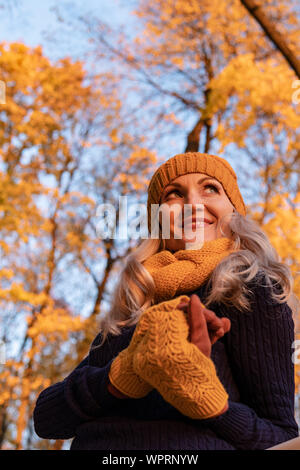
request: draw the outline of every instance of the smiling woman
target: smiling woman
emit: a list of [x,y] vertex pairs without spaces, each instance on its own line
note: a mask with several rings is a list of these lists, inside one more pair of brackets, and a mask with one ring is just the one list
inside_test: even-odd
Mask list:
[[[181,249],[185,249],[187,242],[192,243],[195,239],[195,235],[192,231],[203,228],[203,241],[207,241],[216,239],[224,235],[226,236],[230,235],[230,230],[228,233],[228,224],[231,214],[233,213],[234,207],[224,190],[222,184],[212,177],[208,177],[201,173],[190,173],[175,178],[164,190],[159,204],[163,204],[169,208],[176,206],[176,210],[168,211],[170,215],[170,236],[166,241],[165,248],[173,252]],[[184,228],[183,234],[182,238],[175,237],[178,228]],[[182,215],[189,204],[190,214],[186,217]],[[227,223],[221,226],[221,222],[227,219]]]
[[298,436],[298,429],[294,416],[294,368],[292,360],[292,347],[294,339],[294,326],[292,314],[292,277],[288,266],[283,264],[261,228],[246,215],[246,208],[238,187],[236,175],[226,160],[218,156],[196,153],[178,154],[160,166],[151,179],[148,190],[148,229],[151,234],[151,204],[175,208],[183,216],[186,203],[191,205],[190,227],[196,219],[197,205],[201,206],[204,234],[204,245],[198,249],[186,249],[188,238],[177,240],[174,235],[180,218],[171,217],[170,239],[159,238],[145,240],[128,256],[113,297],[112,307],[92,345],[89,355],[65,380],[49,387],[40,394],[34,412],[35,430],[41,437],[59,439],[74,437],[71,449],[152,450],[178,450],[265,449]]

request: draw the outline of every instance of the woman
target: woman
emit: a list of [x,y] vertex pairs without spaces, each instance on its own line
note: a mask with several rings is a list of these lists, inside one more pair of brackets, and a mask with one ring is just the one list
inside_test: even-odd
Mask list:
[[[265,449],[298,436],[298,428],[294,418],[294,370],[292,360],[292,344],[294,340],[294,325],[291,311],[297,300],[292,293],[292,278],[288,267],[282,264],[263,231],[251,220],[246,217],[246,208],[238,187],[235,173],[226,160],[212,155],[196,153],[178,154],[160,166],[151,179],[148,191],[148,225],[150,234],[152,229],[151,204],[159,204],[164,210],[174,208],[170,213],[170,237],[165,239],[161,216],[159,238],[146,240],[128,257],[118,284],[110,313],[94,341],[89,354],[68,377],[44,390],[38,398],[34,412],[35,430],[40,437],[54,439],[74,438],[70,449],[151,450]],[[204,234],[204,245],[193,245],[196,212],[199,207],[202,211],[201,229]],[[188,203],[192,209],[187,225],[183,224],[183,237],[177,238],[178,224]]]

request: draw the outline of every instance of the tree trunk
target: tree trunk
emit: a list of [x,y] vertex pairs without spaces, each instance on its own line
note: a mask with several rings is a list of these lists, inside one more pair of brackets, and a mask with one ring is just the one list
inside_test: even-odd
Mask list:
[[187,140],[187,144],[185,150],[185,152],[198,152],[199,150],[200,135],[204,122],[202,116],[201,116],[190,133],[188,135]]

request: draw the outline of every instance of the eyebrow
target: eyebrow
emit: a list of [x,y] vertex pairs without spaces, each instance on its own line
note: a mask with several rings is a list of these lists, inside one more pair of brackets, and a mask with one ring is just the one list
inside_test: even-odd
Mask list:
[[[200,178],[197,182],[197,184],[200,184],[206,180],[212,180],[218,183],[219,183],[215,178],[211,177],[204,177]],[[179,183],[173,182],[175,183],[170,183],[165,189],[166,192],[167,188],[171,187],[172,186],[177,187],[181,187],[183,186]]]

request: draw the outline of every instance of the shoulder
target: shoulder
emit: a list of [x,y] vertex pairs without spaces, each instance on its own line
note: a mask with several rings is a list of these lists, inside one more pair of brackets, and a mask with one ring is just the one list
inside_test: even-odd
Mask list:
[[246,288],[248,291],[250,298],[261,298],[267,303],[271,305],[276,305],[280,303],[274,298],[273,294],[280,295],[283,291],[281,285],[277,283],[273,280],[268,278],[264,270],[260,269],[253,279],[245,283]]
[[119,343],[126,342],[129,338],[129,342],[134,330],[136,325],[129,327],[128,326],[121,328],[121,330],[120,334],[114,334],[110,332],[107,335],[104,342],[103,341],[103,333],[100,331],[94,339],[91,345],[91,350],[95,347],[101,346],[101,342],[103,347],[104,346],[111,346]]
[[279,288],[275,286],[275,282],[269,281],[264,270],[259,270],[255,277],[250,280],[251,281],[245,282],[245,285],[248,290],[250,297],[253,297],[254,295],[259,296],[264,296],[269,301],[272,297],[272,292],[275,287],[275,292]]
[[251,281],[245,283],[246,296],[250,304],[250,312],[255,315],[255,314],[270,320],[277,320],[281,317],[285,317],[287,318],[292,317],[292,311],[287,302],[282,302],[274,297],[274,295],[280,295],[283,291],[282,286],[273,280],[268,278],[264,270],[260,270]]

